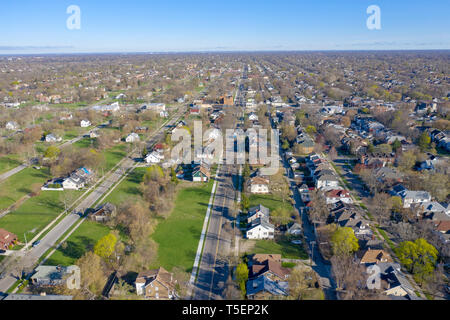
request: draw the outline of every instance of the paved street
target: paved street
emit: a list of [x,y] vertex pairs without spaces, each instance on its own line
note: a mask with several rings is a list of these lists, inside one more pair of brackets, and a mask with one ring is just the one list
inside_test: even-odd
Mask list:
[[231,235],[226,233],[223,229],[224,224],[234,219],[231,214],[231,210],[234,206],[235,198],[235,187],[233,183],[233,178],[237,174],[235,166],[224,164],[218,176],[218,182],[216,194],[211,213],[201,261],[199,268],[198,277],[194,287],[193,296],[194,300],[220,300],[223,293],[224,285],[228,276],[228,264],[221,257],[228,254],[230,250],[231,240]]

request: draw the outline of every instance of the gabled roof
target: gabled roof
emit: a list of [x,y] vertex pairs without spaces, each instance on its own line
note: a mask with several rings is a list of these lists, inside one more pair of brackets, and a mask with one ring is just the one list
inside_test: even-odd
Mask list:
[[254,295],[263,291],[267,292],[273,295],[279,295],[288,296],[288,290],[289,286],[287,281],[274,281],[263,275],[247,282],[246,290],[248,296]]
[[248,216],[250,217],[254,215],[259,212],[261,212],[264,216],[269,217],[270,211],[271,210],[264,206],[260,204],[257,206],[253,207],[249,209]]
[[374,250],[369,248],[364,254],[361,259],[361,263],[374,263],[383,262],[392,263],[393,261],[390,255],[386,251],[382,250]]
[[141,272],[138,275],[135,282],[138,283],[142,283],[146,286],[150,285],[152,282],[157,281],[163,285],[165,287],[171,291],[174,287],[175,283],[174,283],[172,274],[170,273],[162,267],[158,268],[160,269],[155,269]]

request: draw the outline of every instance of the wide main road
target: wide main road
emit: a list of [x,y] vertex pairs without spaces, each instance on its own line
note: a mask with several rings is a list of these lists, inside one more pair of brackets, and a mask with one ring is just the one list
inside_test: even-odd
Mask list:
[[225,283],[228,277],[228,265],[223,257],[229,254],[231,243],[231,235],[226,232],[223,225],[233,219],[232,214],[232,208],[234,208],[236,194],[233,179],[236,175],[236,166],[232,165],[223,165],[217,177],[217,187],[215,197],[211,211],[210,217],[201,260],[198,273],[197,279],[194,285],[193,296],[193,300],[217,300],[222,298]]
[[[14,262],[15,265],[19,265],[22,269],[31,268],[37,263],[41,256],[45,254],[49,249],[53,247],[60,237],[65,233],[81,218],[79,214],[75,213],[70,213],[62,220],[49,232],[42,238],[40,244],[36,247],[26,252],[24,256],[18,257],[18,261]],[[121,161],[117,169],[113,172],[96,188],[75,208],[74,212],[83,212],[92,206],[114,185],[115,185],[126,172],[137,165],[132,159],[127,157]],[[181,108],[176,114],[151,137],[150,142],[154,144],[157,138],[163,136],[165,131],[183,115],[185,109]],[[18,280],[9,270],[3,273],[4,278],[0,280],[0,292],[5,292]]]

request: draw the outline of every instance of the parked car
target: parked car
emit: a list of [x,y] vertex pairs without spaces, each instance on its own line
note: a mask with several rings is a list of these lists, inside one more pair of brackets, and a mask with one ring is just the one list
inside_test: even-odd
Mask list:
[[37,247],[40,243],[42,241],[38,240],[36,241],[32,244],[33,249],[34,248]]

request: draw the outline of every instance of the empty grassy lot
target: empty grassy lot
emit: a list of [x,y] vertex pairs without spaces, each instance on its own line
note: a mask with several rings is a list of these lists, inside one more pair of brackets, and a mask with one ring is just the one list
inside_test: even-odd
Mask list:
[[10,170],[22,164],[23,163],[19,160],[19,156],[17,155],[8,155],[0,157],[0,174],[1,174]]
[[65,244],[59,247],[55,252],[45,263],[45,265],[59,265],[68,266],[73,264],[86,252],[93,249],[98,240],[109,233],[110,229],[106,226],[93,221],[86,220],[74,231],[65,242]]
[[147,168],[135,168],[111,193],[105,200],[104,202],[108,202],[112,203],[117,206],[119,206],[124,203],[128,201],[132,201],[134,202],[141,201],[142,194],[139,188],[140,183],[143,181],[143,177]]
[[[21,242],[25,242],[24,233],[28,232],[26,236],[28,240],[29,240],[40,231],[62,212],[65,208],[63,201],[62,192],[56,191],[42,191],[40,195],[31,198],[24,202],[19,208],[0,219],[0,227],[16,234]],[[74,200],[81,195],[83,191],[64,191],[69,195],[67,196]]]
[[213,183],[212,179],[208,184],[199,184],[196,186],[183,188],[178,191],[175,202],[175,206],[169,218],[165,220],[160,221],[151,237],[159,245],[157,260],[152,267],[155,268],[162,266],[170,271],[173,267],[177,266],[188,272],[192,270],[193,265],[209,200]]
[[256,240],[256,243],[251,253],[277,254],[281,254],[282,258],[289,259],[308,259],[308,254],[304,249],[303,244],[293,244],[290,237],[285,236],[281,236],[273,240]]
[[272,211],[280,207],[286,208],[286,209],[290,210],[294,209],[291,203],[287,199],[283,204],[283,200],[271,194],[265,195],[260,195],[252,194],[249,199],[250,201],[250,207],[256,206],[260,204],[268,208]]
[[0,184],[0,210],[4,210],[12,205],[17,201],[32,191],[30,189],[33,184],[41,184],[45,183],[50,177],[49,168],[43,168],[39,170],[29,167],[13,175],[1,183]]

